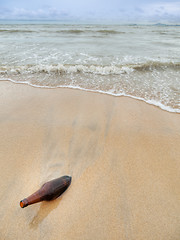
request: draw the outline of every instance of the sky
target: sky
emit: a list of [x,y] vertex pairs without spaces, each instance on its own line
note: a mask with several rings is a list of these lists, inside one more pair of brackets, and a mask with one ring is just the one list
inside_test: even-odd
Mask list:
[[29,0],[0,0],[0,19],[33,20],[51,20],[74,21],[87,21],[122,22],[159,22],[180,23],[180,0],[112,0]]

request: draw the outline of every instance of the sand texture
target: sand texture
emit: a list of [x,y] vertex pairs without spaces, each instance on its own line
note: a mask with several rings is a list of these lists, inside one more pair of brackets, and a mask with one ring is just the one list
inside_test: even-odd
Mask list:
[[[66,240],[152,240],[180,240],[180,114],[169,113],[158,108],[133,99],[67,89],[46,89],[34,88],[26,85],[1,82],[0,87],[0,220],[0,240],[9,240],[13,239],[22,240],[55,240],[59,239]],[[72,183],[66,192],[59,198],[51,202],[43,202],[21,209],[18,202],[36,191],[45,182],[64,175],[72,175]]]

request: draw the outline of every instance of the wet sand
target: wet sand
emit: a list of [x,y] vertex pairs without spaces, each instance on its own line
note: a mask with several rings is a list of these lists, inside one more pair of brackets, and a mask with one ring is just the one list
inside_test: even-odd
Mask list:
[[[180,114],[169,113],[158,108],[136,100],[125,97],[114,97],[100,94],[67,89],[39,89],[24,85],[7,82],[0,82],[0,177],[0,240],[23,239],[44,239],[83,240],[102,239],[121,240],[125,239],[132,240],[180,240]],[[35,191],[45,182],[63,175],[72,175],[72,183],[68,190],[59,198],[51,202],[43,202],[21,209],[18,202]]]

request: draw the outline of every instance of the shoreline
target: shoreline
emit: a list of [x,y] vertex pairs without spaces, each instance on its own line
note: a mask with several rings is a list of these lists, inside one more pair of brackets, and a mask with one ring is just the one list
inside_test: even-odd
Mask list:
[[[0,185],[1,189],[0,196],[0,238],[5,239],[52,239],[78,239],[115,239],[178,240],[180,225],[180,163],[179,159],[180,151],[180,115],[164,111],[152,105],[127,97],[116,98],[108,95],[62,88],[52,89],[42,89],[21,84],[16,84],[4,80],[0,85],[0,150],[1,178]],[[72,183],[63,196],[51,202],[44,202],[32,205],[24,209],[20,208],[19,201],[36,191],[45,182],[64,175],[72,175]]]
[[49,89],[67,89],[78,90],[82,91],[95,93],[99,94],[103,94],[108,95],[114,97],[124,97],[131,98],[136,100],[141,101],[147,104],[157,107],[162,110],[168,112],[172,113],[176,113],[178,114],[180,113],[180,109],[175,109],[168,106],[166,106],[160,102],[158,102],[154,100],[146,100],[143,98],[138,97],[126,94],[114,94],[109,92],[105,92],[101,90],[95,90],[87,89],[76,86],[58,86],[54,87],[46,86],[40,86],[34,85],[30,83],[26,82],[18,82],[14,80],[9,79],[7,80],[1,80],[1,82],[11,82],[15,84],[21,84],[29,86],[34,88]]

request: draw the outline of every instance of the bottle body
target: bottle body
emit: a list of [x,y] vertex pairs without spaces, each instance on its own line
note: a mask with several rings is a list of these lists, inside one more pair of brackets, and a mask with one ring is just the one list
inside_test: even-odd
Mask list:
[[71,182],[71,177],[67,176],[63,176],[63,177],[58,178],[50,181],[46,183],[37,191],[28,197],[20,201],[20,204],[21,208],[27,207],[29,205],[39,202],[44,201],[48,201],[53,200],[60,196],[69,186]]

